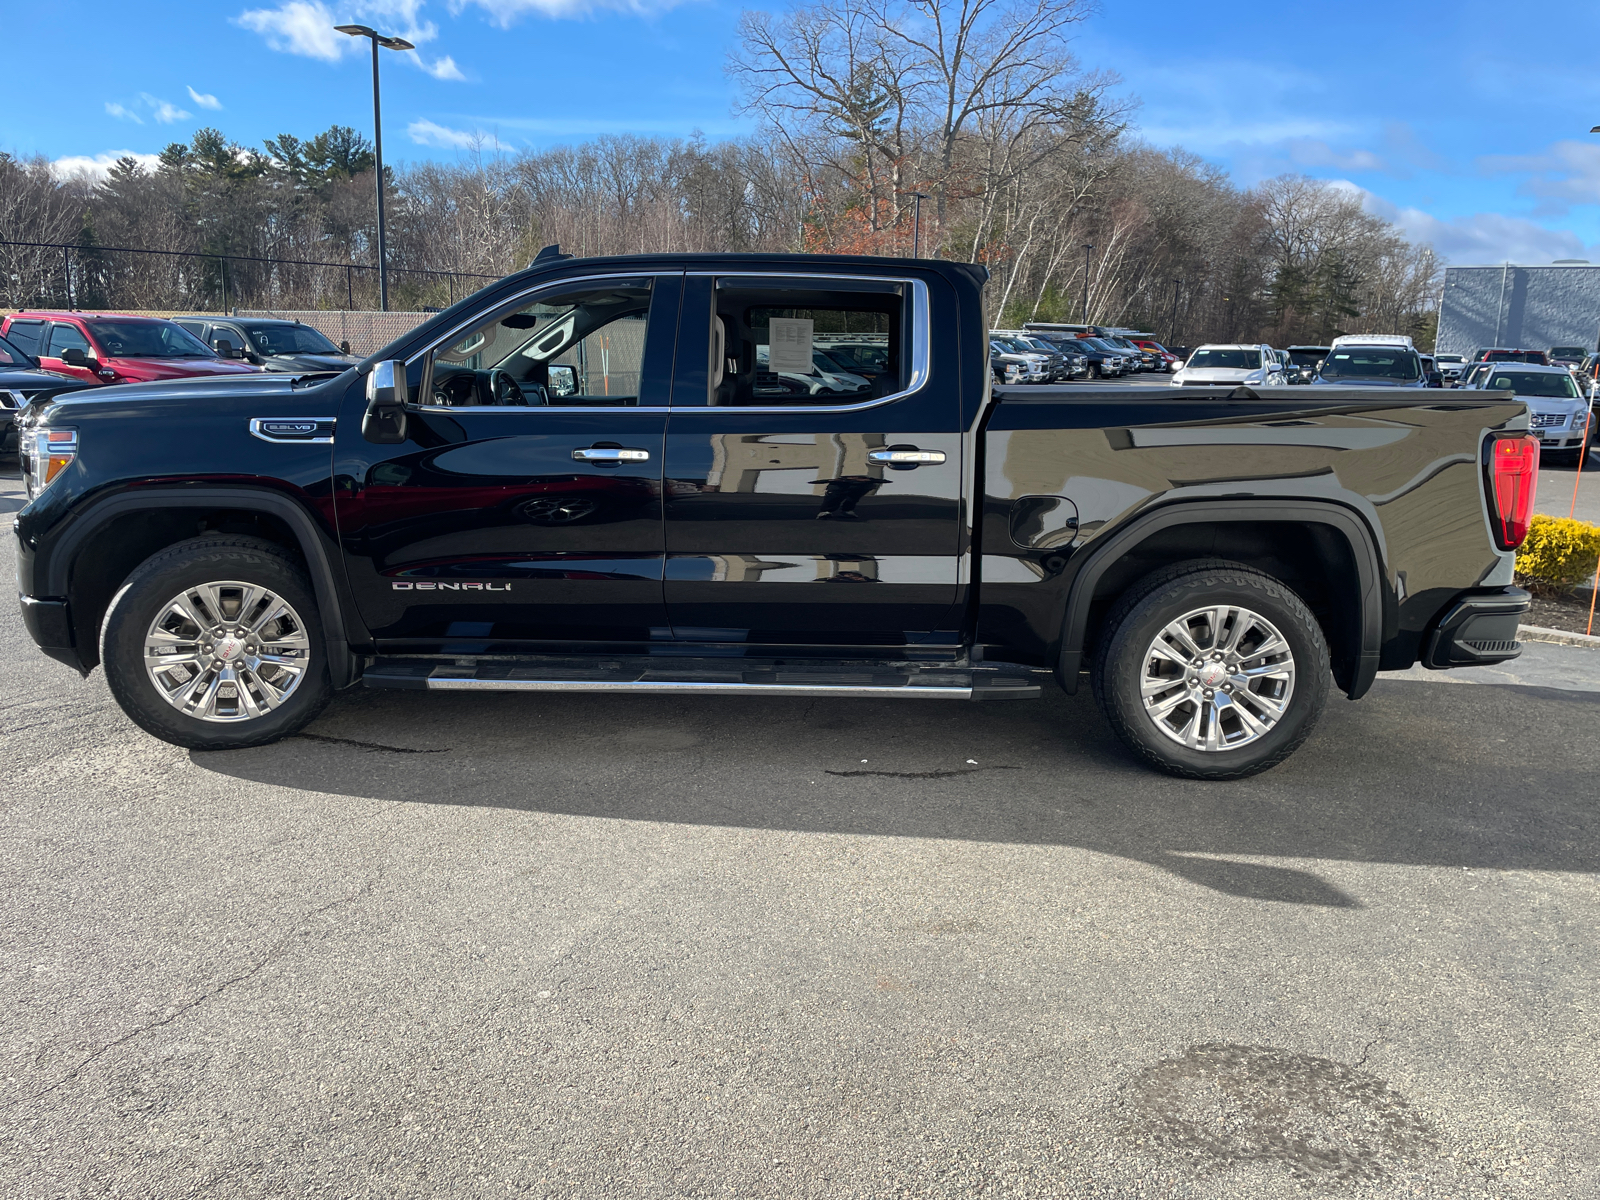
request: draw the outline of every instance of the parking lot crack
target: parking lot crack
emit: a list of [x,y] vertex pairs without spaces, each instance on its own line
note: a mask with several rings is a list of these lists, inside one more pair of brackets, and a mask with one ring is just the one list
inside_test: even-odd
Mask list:
[[403,754],[436,754],[449,752],[449,748],[429,749],[403,747],[352,739],[302,732],[292,736],[297,738],[330,744],[349,746],[371,751],[382,751]]
[[170,1025],[208,1001],[251,979],[284,953],[302,931],[306,923],[339,908],[355,904],[369,895],[386,872],[380,871],[351,893],[337,898],[304,913],[248,968],[212,986],[178,1006],[165,1016],[141,1025],[94,1050],[53,1083],[7,1105],[12,1108],[40,1099],[64,1087],[99,1059],[148,1032]]

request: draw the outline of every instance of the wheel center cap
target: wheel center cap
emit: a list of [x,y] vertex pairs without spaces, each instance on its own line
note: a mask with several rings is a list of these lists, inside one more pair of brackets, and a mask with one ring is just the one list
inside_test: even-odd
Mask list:
[[1201,667],[1197,674],[1198,680],[1205,688],[1216,688],[1226,681],[1229,673],[1225,665],[1218,662],[1210,662]]
[[227,637],[216,643],[215,650],[215,656],[220,659],[231,660],[239,654],[243,644],[242,639]]

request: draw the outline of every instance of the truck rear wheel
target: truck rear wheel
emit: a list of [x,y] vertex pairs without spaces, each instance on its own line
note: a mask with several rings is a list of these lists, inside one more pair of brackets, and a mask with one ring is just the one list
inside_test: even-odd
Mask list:
[[1225,780],[1250,776],[1281,763],[1309,737],[1326,703],[1330,671],[1328,648],[1317,620],[1300,598],[1280,581],[1243,565],[1200,560],[1157,572],[1131,588],[1108,617],[1091,675],[1096,698],[1116,733],[1142,761],[1168,773],[1194,779]]
[[299,730],[319,713],[331,696],[324,639],[311,587],[294,561],[276,544],[249,537],[211,536],[184,541],[157,554],[136,569],[111,602],[102,633],[102,657],[109,685],[122,710],[145,730],[166,741],[189,749],[218,750],[265,744]]

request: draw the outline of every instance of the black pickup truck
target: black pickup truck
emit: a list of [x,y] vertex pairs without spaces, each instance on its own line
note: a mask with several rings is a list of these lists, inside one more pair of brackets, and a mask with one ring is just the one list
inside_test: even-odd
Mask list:
[[1380,670],[1489,663],[1513,657],[1526,594],[1510,586],[1538,465],[1524,406],[1506,394],[1340,389],[992,389],[980,267],[950,262],[841,257],[713,255],[575,259],[546,252],[530,266],[440,313],[378,355],[337,375],[267,375],[110,387],[32,404],[22,416],[27,505],[17,516],[19,590],[27,629],[46,653],[85,673],[102,662],[116,700],[148,732],[184,747],[219,749],[270,742],[305,726],[338,690],[354,685],[438,691],[597,691],[977,700],[1029,700],[1049,681],[1073,692],[1087,673],[1104,713],[1136,755],[1159,769],[1196,778],[1237,778],[1280,762],[1310,734],[1331,687],[1359,699]]

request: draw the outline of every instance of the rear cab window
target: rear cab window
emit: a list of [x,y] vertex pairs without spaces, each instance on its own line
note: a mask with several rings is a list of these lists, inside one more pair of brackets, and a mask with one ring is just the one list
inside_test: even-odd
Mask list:
[[908,355],[904,286],[893,281],[847,287],[830,278],[782,280],[754,277],[722,277],[713,290],[707,403],[712,406],[741,407],[848,405],[868,402],[905,390]]

